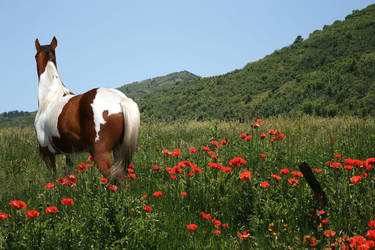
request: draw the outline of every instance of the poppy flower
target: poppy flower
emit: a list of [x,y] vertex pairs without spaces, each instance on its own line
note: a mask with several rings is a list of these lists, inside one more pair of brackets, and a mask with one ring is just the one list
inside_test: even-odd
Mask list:
[[375,220],[370,220],[368,223],[368,225],[371,229],[375,229]]
[[246,164],[247,161],[240,157],[235,157],[235,158],[229,161],[229,164],[232,166],[240,167],[241,166],[245,164]]
[[156,165],[152,167],[153,172],[154,171],[159,170],[159,166],[157,165]]
[[156,197],[158,197],[162,196],[162,192],[160,191],[156,191],[156,193],[155,191],[153,195]]
[[45,189],[50,189],[54,187],[56,185],[52,183],[48,183],[45,185]]
[[274,175],[276,174],[271,173],[271,177],[279,181],[279,180],[283,179],[278,175]]
[[181,196],[184,197],[188,194],[185,192],[181,192]]
[[118,189],[119,188],[115,185],[110,184],[109,187],[110,190],[113,191],[117,191]]
[[263,182],[259,185],[263,188],[266,188],[270,186],[271,185],[267,182]]
[[271,135],[275,135],[277,133],[273,130],[269,130],[268,133]]
[[261,139],[265,139],[266,138],[266,134],[265,133],[261,133],[260,136]]
[[90,154],[87,160],[89,162],[93,160],[93,158]]
[[212,219],[211,223],[212,222],[213,223],[215,228],[219,228],[221,225],[221,221],[220,220]]
[[215,140],[211,141],[211,144],[217,146],[219,145],[218,141],[213,141]]
[[174,149],[172,153],[173,156],[180,156],[181,152],[180,149]]
[[47,207],[46,209],[46,213],[56,213],[58,211],[57,207]]
[[210,220],[211,219],[211,215],[210,214],[206,214],[202,211],[200,214],[202,218],[207,219],[205,220]]
[[208,146],[204,146],[203,145],[202,150],[207,151],[211,150],[210,149]]
[[34,210],[28,210],[26,213],[26,217],[30,218],[34,217],[38,217],[40,213],[38,211]]
[[134,180],[136,179],[136,174],[129,174],[129,176],[128,177]]
[[221,231],[220,230],[216,230],[215,229],[214,234],[217,235],[221,234]]
[[328,220],[326,219],[324,219],[320,222],[324,225],[327,225],[328,224]]
[[170,175],[170,179],[174,180],[175,179],[177,178],[176,175]]
[[140,198],[143,200],[147,199],[148,195],[146,194],[145,194]]
[[281,169],[280,172],[280,174],[286,175],[290,173],[289,169],[285,168],[286,169]]
[[0,213],[0,220],[3,220],[7,218],[7,215],[4,213]]
[[319,173],[323,172],[322,171],[322,169],[314,168],[313,171]]
[[223,145],[226,145],[227,144],[227,140],[223,139],[222,139],[220,143]]
[[341,154],[334,154],[334,158],[341,158]]
[[368,230],[368,233],[367,231],[366,236],[368,239],[375,240],[375,230]]
[[261,153],[260,156],[262,158],[266,158],[266,155],[263,153]]
[[298,177],[303,177],[303,174],[299,171],[292,171],[293,178],[294,176],[295,178]]
[[341,162],[334,162],[336,163],[332,163],[331,166],[333,168],[338,168],[342,166]]
[[291,178],[289,179],[288,180],[289,184],[293,186],[294,188],[298,183],[299,181],[297,179],[293,179]]
[[350,177],[350,181],[354,184],[359,183],[361,183],[362,179],[362,177],[360,176],[355,176],[351,178]]
[[346,165],[345,164],[344,169],[348,170],[352,170],[354,168],[350,165]]
[[129,168],[127,170],[128,173],[133,173],[135,171],[133,169]]
[[198,226],[195,224],[189,224],[188,226],[187,224],[187,229],[191,231],[196,231]]
[[328,238],[333,238],[335,236],[336,232],[331,230],[326,230],[324,233],[324,235]]
[[197,151],[197,149],[193,147],[191,148],[189,148],[189,152],[192,153],[196,153]]
[[241,240],[245,240],[251,235],[245,231],[241,234],[240,232],[238,235],[240,239]]
[[260,124],[257,122],[256,122],[252,125],[253,126],[251,127],[256,129],[260,127]]
[[250,141],[252,138],[252,136],[250,135],[245,137],[245,141]]
[[74,205],[74,203],[73,199],[69,198],[63,198],[61,202],[63,205]]
[[229,225],[227,223],[223,223],[222,226],[224,228],[228,228]]
[[239,177],[241,180],[242,181],[250,180],[251,178],[251,172],[245,169],[243,169],[243,171],[240,175]]
[[27,208],[26,207],[26,203],[22,201],[18,200],[12,200],[14,201],[10,201],[9,205],[13,207],[18,210],[23,209]]
[[101,182],[107,184],[108,183],[108,179],[107,179],[104,177],[102,177],[101,180]]
[[144,208],[144,211],[149,212],[151,212],[152,208],[146,205]]

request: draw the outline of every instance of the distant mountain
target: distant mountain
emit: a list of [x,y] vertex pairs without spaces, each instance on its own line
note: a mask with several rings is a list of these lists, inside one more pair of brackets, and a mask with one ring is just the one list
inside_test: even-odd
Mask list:
[[197,80],[201,78],[187,71],[182,71],[180,72],[172,73],[164,76],[152,78],[150,79],[132,83],[121,86],[119,89],[123,92],[128,96],[136,99],[141,98],[146,95],[152,93],[157,90],[163,89],[174,85],[178,85],[182,81],[186,81]]
[[336,21],[331,25],[325,25],[322,30],[316,30],[305,40],[299,35],[291,45],[274,52],[259,61],[247,64],[244,68],[222,75],[181,82],[177,85],[172,84],[145,94],[138,100],[144,119],[159,119],[163,120],[186,119],[235,119],[244,120],[281,114],[288,114],[292,115],[304,113],[321,116],[349,115],[364,116],[375,116],[375,5],[371,5],[361,11],[355,10],[342,21]]

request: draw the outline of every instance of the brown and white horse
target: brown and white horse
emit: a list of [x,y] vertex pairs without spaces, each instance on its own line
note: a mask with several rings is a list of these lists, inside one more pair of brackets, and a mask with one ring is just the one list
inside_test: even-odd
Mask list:
[[[56,172],[55,155],[86,151],[90,152],[101,173],[106,177],[112,177],[119,181],[124,170],[129,165],[135,150],[140,123],[140,114],[137,104],[132,100],[116,89],[100,88],[93,89],[83,94],[76,95],[69,91],[63,84],[57,70],[55,52],[57,41],[55,36],[49,45],[41,46],[37,38],[35,44],[37,52],[36,59],[39,82],[38,91],[38,110],[35,120],[35,127],[40,149],[40,154],[47,166]],[[114,164],[112,167],[110,157],[113,150]],[[72,161],[67,156],[67,163]]]

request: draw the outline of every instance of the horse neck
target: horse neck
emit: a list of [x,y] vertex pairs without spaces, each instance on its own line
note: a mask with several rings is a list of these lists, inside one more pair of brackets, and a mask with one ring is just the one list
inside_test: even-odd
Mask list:
[[63,84],[61,80],[56,67],[53,62],[48,62],[44,72],[40,76],[39,81],[38,92],[38,96],[39,110],[44,110],[48,105],[48,104],[56,102],[61,99],[66,95],[70,95],[70,92]]

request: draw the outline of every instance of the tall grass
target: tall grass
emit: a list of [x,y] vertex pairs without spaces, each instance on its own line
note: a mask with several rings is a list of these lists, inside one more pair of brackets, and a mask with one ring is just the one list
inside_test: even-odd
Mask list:
[[[375,188],[374,169],[369,170],[366,177],[362,176],[361,183],[353,184],[349,178],[365,173],[365,167],[355,167],[351,170],[330,167],[326,161],[343,162],[344,158],[363,160],[374,156],[375,140],[375,124],[373,119],[366,120],[349,117],[327,119],[304,116],[297,118],[280,117],[267,119],[258,129],[252,128],[252,124],[231,122],[181,122],[165,123],[157,122],[142,125],[137,151],[133,160],[135,179],[129,178],[128,173],[117,191],[110,190],[109,185],[102,182],[100,173],[94,165],[82,173],[72,170],[66,171],[63,156],[57,157],[58,171],[57,176],[51,174],[39,157],[37,143],[33,129],[0,129],[0,212],[7,215],[7,219],[0,219],[0,248],[191,248],[197,249],[216,248],[299,248],[311,246],[302,239],[307,235],[316,239],[316,247],[322,248],[330,244],[344,245],[343,236],[365,235],[369,229],[368,222],[375,219],[374,192]],[[314,195],[303,178],[280,174],[280,170],[286,168],[291,171],[298,171],[298,165],[303,161],[308,162],[312,168],[322,169],[322,173],[315,173],[327,195],[328,204],[313,200]],[[217,163],[233,169],[230,173],[208,167],[208,162],[217,162],[205,151],[201,149],[207,145],[218,157]],[[77,175],[77,183],[70,187],[56,184],[57,177],[65,177],[69,174]],[[201,171],[187,166],[181,168],[181,173],[168,173],[164,168],[177,166],[180,162],[188,160]],[[272,142],[268,133],[270,129],[279,130],[285,135],[285,139]],[[9,205],[10,200],[23,200],[27,205],[26,209],[17,210]],[[239,156],[247,161],[241,167],[229,166],[229,161]],[[81,154],[73,157],[76,164],[87,163],[88,154]],[[181,155],[168,157],[161,152],[165,150],[181,149]],[[244,169],[251,171],[251,179],[242,181],[239,177]],[[29,209],[40,212],[39,216],[32,218],[24,216]],[[62,205],[62,198],[72,198],[75,205]],[[223,138],[228,142],[220,148],[212,144],[213,140],[220,143]],[[46,213],[46,208],[52,206],[57,207],[58,213]],[[240,137],[241,132],[253,136],[248,142]],[[332,239],[324,235],[327,229],[336,233]],[[197,224],[196,231],[187,230],[188,224]],[[249,232],[249,237],[240,239],[238,233]],[[287,179],[297,179],[299,184],[292,186]],[[201,211],[212,216],[209,220],[202,218]],[[55,188],[45,189],[46,183],[55,183]],[[271,185],[265,189],[261,187],[261,182],[267,182]],[[271,177],[271,173],[281,176],[279,181]],[[155,197],[153,193],[160,190],[163,196]],[[192,153],[187,149],[196,147],[198,152]],[[262,131],[268,136],[264,139],[259,138]],[[145,205],[153,209],[149,212],[144,211]],[[342,154],[341,158],[334,158],[334,154]],[[316,215],[316,211],[324,211],[323,215]],[[211,219],[219,220],[221,224],[216,221],[216,228]],[[151,170],[156,164],[160,170]],[[181,192],[186,192],[186,196],[181,196]],[[267,157],[261,158],[262,152]]]

